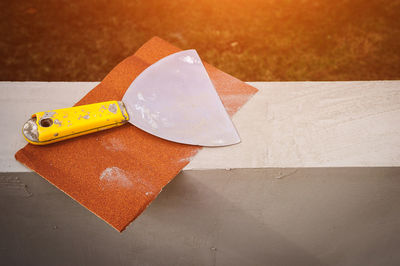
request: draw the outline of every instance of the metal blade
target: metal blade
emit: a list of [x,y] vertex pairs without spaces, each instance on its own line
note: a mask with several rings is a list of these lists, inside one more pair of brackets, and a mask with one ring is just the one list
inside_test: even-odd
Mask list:
[[130,117],[130,123],[143,130],[158,137],[180,143],[205,146],[224,146],[239,143],[240,139],[237,132],[226,111],[196,51],[192,50],[186,50],[165,57],[144,70],[132,83],[124,95],[123,100]]

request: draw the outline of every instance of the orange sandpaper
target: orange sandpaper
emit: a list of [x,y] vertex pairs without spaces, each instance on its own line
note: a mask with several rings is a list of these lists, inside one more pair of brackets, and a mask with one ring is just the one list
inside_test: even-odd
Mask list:
[[[162,188],[170,182],[202,147],[175,143],[151,135],[129,124],[120,127],[44,146],[27,145],[16,153],[16,159],[37,173],[101,218],[119,231],[124,230],[157,196],[161,192]],[[127,58],[120,63],[105,77],[103,81],[79,101],[76,105],[80,105],[112,100],[121,100],[126,90],[134,79],[147,67],[161,58],[181,50],[158,37],[154,37],[146,43],[133,55]],[[206,63],[206,69],[229,114],[232,115],[258,90]]]

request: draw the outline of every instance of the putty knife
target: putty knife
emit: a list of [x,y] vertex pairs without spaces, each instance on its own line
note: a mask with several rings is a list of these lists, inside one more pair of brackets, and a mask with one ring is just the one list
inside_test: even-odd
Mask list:
[[141,129],[155,136],[174,142],[204,146],[223,146],[235,144],[240,142],[240,138],[221,101],[196,51],[192,50],[186,50],[168,56],[158,61],[147,68],[135,79],[127,90],[121,101],[110,101],[36,113],[23,125],[23,135],[28,142],[38,145],[44,145],[118,126],[128,122]]

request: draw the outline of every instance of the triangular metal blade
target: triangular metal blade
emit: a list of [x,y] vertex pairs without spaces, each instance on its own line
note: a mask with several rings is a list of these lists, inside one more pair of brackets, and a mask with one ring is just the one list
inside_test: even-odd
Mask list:
[[129,122],[143,130],[158,137],[180,143],[205,146],[224,146],[239,143],[240,139],[237,132],[224,107],[204,67],[200,58],[195,50],[186,50],[168,56],[156,62],[142,72],[132,83],[124,95],[123,100],[130,117]]

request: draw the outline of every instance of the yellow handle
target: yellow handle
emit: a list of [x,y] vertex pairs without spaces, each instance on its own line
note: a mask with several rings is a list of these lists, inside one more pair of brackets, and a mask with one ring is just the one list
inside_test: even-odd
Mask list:
[[23,134],[25,139],[29,142],[36,145],[44,145],[83,135],[98,131],[103,130],[121,125],[129,120],[128,114],[122,102],[118,101],[108,101],[106,102],[98,103],[48,111],[35,113],[25,124],[23,128]]

